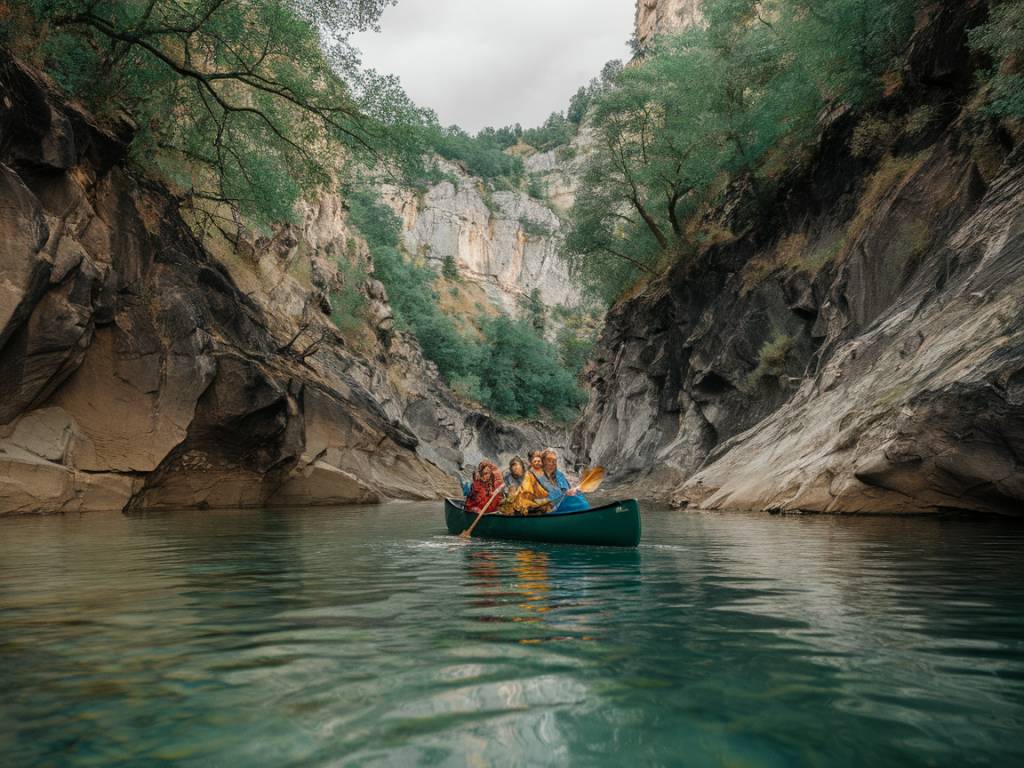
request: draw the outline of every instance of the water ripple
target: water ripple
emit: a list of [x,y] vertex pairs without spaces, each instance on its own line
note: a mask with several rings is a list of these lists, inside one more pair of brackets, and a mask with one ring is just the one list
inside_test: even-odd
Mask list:
[[445,536],[436,506],[408,504],[379,508],[293,512],[73,516],[0,521],[0,689],[11,693],[0,704],[0,752],[11,765],[349,765],[582,764],[801,765],[1014,764],[1024,759],[1024,527],[1012,522],[646,513],[644,543],[630,551],[464,541]]

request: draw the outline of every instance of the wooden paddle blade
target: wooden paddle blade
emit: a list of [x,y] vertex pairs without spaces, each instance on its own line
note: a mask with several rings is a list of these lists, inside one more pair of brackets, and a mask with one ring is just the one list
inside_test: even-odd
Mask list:
[[600,486],[605,476],[605,468],[598,466],[585,472],[578,485],[578,490],[587,493],[597,490]]

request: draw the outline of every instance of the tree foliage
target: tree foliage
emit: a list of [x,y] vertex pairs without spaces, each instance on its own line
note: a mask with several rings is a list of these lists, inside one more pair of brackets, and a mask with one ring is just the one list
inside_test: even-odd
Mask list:
[[367,241],[375,265],[376,275],[386,287],[399,326],[415,335],[426,357],[435,363],[445,380],[459,393],[479,402],[502,415],[512,417],[533,417],[546,413],[558,419],[569,420],[582,403],[583,397],[575,381],[575,373],[567,368],[556,349],[528,322],[512,320],[503,316],[482,322],[482,339],[475,339],[460,333],[452,320],[440,310],[435,286],[437,275],[432,269],[407,258],[400,248],[401,224],[396,214],[368,191],[352,190],[347,196],[351,220]]
[[517,184],[523,175],[523,164],[520,158],[506,154],[498,140],[490,136],[480,135],[473,137],[457,126],[442,128],[437,125],[428,124],[424,127],[425,149],[432,149],[446,159],[461,163],[470,174],[485,180],[505,179],[511,184]]
[[523,142],[542,152],[545,152],[570,142],[575,134],[576,126],[560,112],[553,112],[541,126],[523,131],[521,137]]
[[583,403],[583,396],[573,375],[562,364],[552,346],[542,339],[528,323],[501,316],[487,322],[485,329],[485,347],[487,353],[479,371],[480,385],[490,407],[498,413],[516,417],[534,417],[544,410],[560,420],[568,420]]
[[1004,0],[994,5],[987,22],[971,32],[970,41],[973,47],[988,54],[993,62],[988,74],[992,87],[991,109],[996,115],[1020,118],[1024,116],[1024,0]]
[[747,177],[757,196],[764,183],[763,165],[770,151],[806,142],[814,131],[823,106],[832,100],[861,105],[881,92],[881,78],[911,33],[916,0],[708,0],[703,7],[706,24],[656,41],[643,64],[608,75],[609,85],[588,102],[598,143],[588,162],[579,195],[571,212],[564,253],[574,273],[600,297],[610,302],[643,273],[656,272],[665,260],[689,257],[696,249],[685,222],[726,180]]
[[380,105],[395,92],[382,87],[360,91],[355,82],[357,56],[347,41],[351,32],[373,26],[389,0],[90,0],[29,0],[47,69],[61,85],[98,112],[124,112],[138,125],[131,148],[132,158],[147,171],[154,171],[173,183],[219,227],[242,216],[258,225],[293,218],[294,204],[303,191],[330,180],[337,169],[337,158],[357,159],[376,154],[378,144],[387,144],[385,125],[369,113],[390,111]]

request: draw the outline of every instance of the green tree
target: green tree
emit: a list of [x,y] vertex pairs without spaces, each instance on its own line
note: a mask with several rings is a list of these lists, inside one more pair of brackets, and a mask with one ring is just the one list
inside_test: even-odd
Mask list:
[[534,288],[522,302],[522,307],[525,318],[532,328],[539,334],[543,334],[547,320],[547,316],[546,307],[542,300],[541,294],[539,288]]
[[565,367],[572,373],[577,376],[581,373],[596,343],[596,334],[591,330],[576,324],[567,323],[557,333],[556,341],[559,357]]
[[919,0],[776,0],[757,4],[761,19],[776,17],[775,29],[785,38],[788,49],[799,59],[800,66],[815,81],[822,96],[828,101],[841,101],[856,105],[867,103],[882,91],[881,75],[893,68],[895,58],[902,53],[914,27],[915,12],[921,4]]
[[862,106],[881,93],[882,75],[893,66],[895,53],[903,49],[910,34],[917,0],[707,0],[702,8],[706,24],[657,41],[641,65],[604,76],[605,86],[591,110],[598,142],[585,171],[583,183],[569,218],[564,254],[575,274],[608,301],[644,273],[657,271],[660,265],[695,254],[695,246],[687,232],[686,218],[706,204],[727,179],[748,178],[756,202],[766,204],[764,162],[769,153],[799,146],[812,138],[824,103],[839,100]]
[[477,137],[473,137],[457,126],[443,128],[435,124],[427,124],[423,129],[425,148],[432,149],[446,159],[463,164],[468,173],[485,180],[506,179],[512,184],[517,184],[524,172],[522,160],[504,153],[497,138],[486,131]]
[[542,126],[523,131],[521,137],[524,142],[540,151],[548,151],[569,142],[575,133],[574,125],[560,112],[555,112],[550,115]]
[[441,272],[444,277],[450,280],[454,281],[459,279],[459,274],[457,265],[454,256],[451,254],[446,254],[443,259]]
[[356,55],[348,42],[350,33],[373,25],[390,0],[204,0],[182,3],[172,0],[30,0],[49,70],[58,82],[96,110],[122,109],[130,114],[139,127],[131,147],[134,162],[172,182],[218,226],[232,225],[228,209],[261,224],[293,218],[294,204],[303,191],[330,180],[338,165],[323,158],[366,157],[382,127],[365,113],[363,96],[338,74],[353,70]]
[[664,253],[691,249],[683,224],[686,205],[710,183],[723,158],[723,137],[717,133],[710,85],[716,76],[707,49],[690,50],[691,41],[704,33],[698,29],[679,43],[686,46],[682,55],[657,57],[648,65],[619,73],[617,83],[598,99],[591,115],[598,142],[585,169],[583,182],[570,216],[565,248],[572,269],[582,280],[609,299],[638,274],[652,271]]
[[569,420],[585,401],[573,375],[562,364],[555,349],[541,338],[529,324],[502,316],[488,322],[485,327],[485,348],[489,353],[480,368],[480,383],[489,394],[489,406],[498,413],[514,417],[533,417],[545,412],[560,420]]
[[568,120],[572,123],[578,126],[583,120],[592,101],[593,95],[589,89],[585,86],[581,86],[571,99],[566,115]]

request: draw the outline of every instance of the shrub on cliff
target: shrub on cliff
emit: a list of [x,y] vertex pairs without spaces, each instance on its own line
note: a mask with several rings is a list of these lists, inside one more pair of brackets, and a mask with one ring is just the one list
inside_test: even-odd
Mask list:
[[994,3],[988,22],[971,31],[970,40],[972,47],[988,54],[993,61],[988,75],[992,86],[991,110],[997,115],[1020,118],[1024,117],[1024,0],[1004,0]]
[[485,357],[480,367],[479,376],[481,386],[487,393],[487,404],[497,413],[514,417],[534,417],[545,411],[555,418],[564,421],[571,419],[585,399],[574,377],[562,364],[552,346],[539,337],[530,324],[501,316],[485,324]]
[[502,178],[518,181],[523,176],[523,164],[521,159],[504,153],[496,139],[477,137],[473,137],[457,126],[443,128],[437,125],[428,125],[424,130],[425,143],[446,159],[461,163],[469,174],[487,180]]

